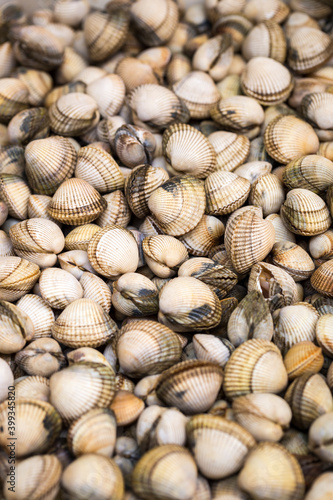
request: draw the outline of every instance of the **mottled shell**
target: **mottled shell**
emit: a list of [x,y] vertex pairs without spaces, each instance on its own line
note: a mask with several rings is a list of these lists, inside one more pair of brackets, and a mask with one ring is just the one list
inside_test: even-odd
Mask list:
[[332,56],[333,50],[333,43],[329,35],[318,29],[311,27],[302,27],[295,31],[289,42],[288,57],[288,64],[295,73],[305,74],[310,73],[324,65],[327,60]]
[[294,189],[288,193],[285,201],[281,208],[281,216],[283,221],[289,230],[294,233],[305,236],[311,236],[325,232],[331,226],[331,219],[328,208],[323,200],[316,194],[306,189]]
[[162,373],[158,380],[156,389],[157,395],[161,400],[169,406],[174,406],[181,410],[184,414],[194,414],[206,411],[210,408],[215,401],[223,379],[222,369],[219,365],[207,361],[189,360],[177,364]]
[[196,256],[207,256],[211,249],[218,244],[225,230],[223,223],[217,218],[210,215],[204,215],[195,228],[184,235],[180,236],[179,238],[185,246],[189,253]]
[[7,256],[5,257],[0,257],[0,299],[10,301],[12,302],[17,300],[29,291],[37,281],[40,275],[40,271],[39,266],[19,257],[11,256]]
[[252,393],[269,393],[278,394],[286,388],[288,382],[288,378],[279,349],[271,342],[261,339],[251,339],[241,344],[232,354],[225,368],[223,388],[225,394],[227,398],[233,399],[240,396]]
[[283,241],[274,244],[272,251],[272,263],[277,266],[282,268],[292,276],[296,282],[301,281],[310,277],[315,269],[315,266],[313,261],[307,252],[301,247],[290,241]]
[[0,160],[1,164],[0,171],[2,173],[12,174],[20,176],[23,176],[25,167],[24,154],[24,148],[21,146],[11,146],[7,145],[9,146],[4,146],[0,148]]
[[333,183],[333,163],[328,159],[318,155],[308,155],[296,159],[288,163],[283,173],[283,181],[286,186],[291,189],[298,188],[306,189],[318,194],[327,189],[327,187]]
[[242,45],[242,53],[245,59],[249,60],[255,57],[269,57],[281,63],[285,61],[287,50],[287,46],[285,36],[283,30],[276,21],[269,20],[256,25],[250,31],[247,35]]
[[113,294],[112,297],[112,303],[115,309],[124,315],[131,317],[143,317],[157,314],[158,310],[158,290],[153,282],[147,277],[142,274],[129,272],[122,275],[117,281],[113,282],[112,287]]
[[246,136],[237,134],[232,132],[220,131],[209,134],[208,139],[214,148],[216,155],[216,162],[218,170],[230,171],[234,170],[245,162],[250,150],[250,141]]
[[324,358],[322,353],[322,349],[310,341],[302,341],[294,345],[289,349],[284,358],[284,362],[288,375],[289,380],[293,380],[305,374],[318,373],[321,369],[324,363]]
[[206,213],[213,215],[224,215],[233,212],[244,204],[250,192],[250,183],[248,180],[238,176],[234,173],[221,170],[212,173],[205,179],[206,207]]
[[14,116],[9,123],[7,130],[10,141],[12,144],[25,145],[31,141],[47,137],[49,133],[49,119],[46,107],[37,107],[30,109],[21,111]]
[[104,198],[87,182],[81,179],[74,178],[66,180],[62,183],[55,193],[48,207],[48,212],[51,217],[60,222],[71,225],[82,225],[90,222],[96,219],[104,210],[107,204]]
[[97,347],[104,344],[116,335],[117,329],[116,324],[97,302],[90,299],[78,299],[67,306],[54,323],[52,327],[52,336],[61,343],[69,347],[75,348],[84,347]]

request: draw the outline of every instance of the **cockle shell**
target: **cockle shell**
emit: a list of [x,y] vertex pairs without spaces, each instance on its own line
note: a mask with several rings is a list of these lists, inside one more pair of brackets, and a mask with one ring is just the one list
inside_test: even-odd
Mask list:
[[162,278],[166,278],[176,276],[177,270],[184,261],[188,259],[188,254],[185,246],[182,242],[171,236],[165,235],[158,235],[156,236],[146,237],[142,242],[142,248],[146,264],[148,265],[155,275]]
[[326,61],[330,58],[333,52],[333,45],[332,41],[328,35],[320,30],[312,27],[302,27],[295,31],[289,42],[288,59],[288,64],[295,73],[308,74],[324,65]]
[[0,176],[0,196],[7,206],[9,216],[16,218],[20,220],[24,220],[27,218],[28,206],[28,201],[31,193],[28,185],[22,177],[12,174],[1,173]]
[[284,358],[284,363],[288,373],[289,380],[293,380],[298,377],[304,374],[317,373],[320,371],[324,363],[324,358],[322,354],[322,349],[310,341],[301,341],[291,347],[286,354]]
[[287,49],[286,39],[283,31],[279,24],[276,21],[268,20],[254,26],[247,35],[242,45],[242,53],[246,60],[249,60],[255,57],[269,57],[281,63],[285,61]]
[[37,281],[40,275],[40,271],[39,266],[19,257],[11,256],[4,257],[0,257],[0,300],[16,301],[31,289]]
[[34,333],[34,327],[31,320],[27,314],[16,306],[6,301],[2,300],[0,302],[0,352],[3,354],[9,354],[18,352],[23,348],[27,341],[32,340]]
[[272,263],[277,266],[283,269],[294,278],[295,282],[301,281],[310,277],[315,269],[314,263],[308,253],[301,247],[290,241],[282,241],[274,244],[272,251]]
[[72,302],[83,297],[83,290],[77,279],[70,273],[62,269],[50,267],[42,271],[39,282],[40,292],[42,297],[49,306],[55,309],[63,309]]
[[232,171],[244,163],[249,153],[250,147],[250,141],[246,136],[237,134],[232,132],[220,131],[211,133],[208,138],[214,149],[216,154],[217,171],[218,170]]

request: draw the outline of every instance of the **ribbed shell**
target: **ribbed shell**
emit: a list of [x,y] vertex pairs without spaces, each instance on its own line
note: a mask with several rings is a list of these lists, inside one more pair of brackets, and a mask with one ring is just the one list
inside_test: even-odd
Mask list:
[[138,247],[135,238],[128,230],[116,225],[109,225],[99,231],[91,240],[88,247],[88,256],[91,263],[95,270],[100,274],[106,277],[111,278],[115,277],[126,272],[135,272],[137,268],[139,259]]
[[249,271],[253,265],[265,258],[270,251],[274,243],[275,234],[273,225],[269,221],[265,220],[260,217],[260,209],[244,207],[233,213],[226,226],[225,239],[225,244],[228,256],[230,259],[235,270],[240,273],[245,273]]
[[51,130],[56,134],[63,136],[75,136],[83,134],[94,127],[99,122],[100,116],[96,101],[91,97],[85,94],[77,92],[74,92],[69,94],[63,95],[53,104],[49,107],[49,115]]
[[[32,399],[20,399],[15,402],[15,427],[16,449],[15,447],[16,457],[21,458],[29,455],[47,452],[59,436],[61,429],[61,419],[59,414],[51,404],[43,401]],[[10,411],[8,401],[4,401],[0,406],[0,425],[3,430],[0,434],[0,444],[5,447],[11,438],[10,431],[8,427],[8,417]]]
[[[174,123],[180,122],[185,123],[189,120],[190,115],[189,111],[184,103],[177,95],[167,88],[154,84],[145,84],[137,87],[129,94],[128,103],[134,115],[134,123],[139,125],[144,124],[154,131],[165,128]],[[138,120],[140,123],[136,123]]]
[[95,62],[103,61],[118,51],[118,50],[123,44],[126,38],[128,30],[129,18],[128,13],[120,9],[110,14],[103,12],[95,11],[88,15],[85,20],[83,29],[85,42],[88,50],[90,59]]
[[127,92],[131,91],[135,88],[140,85],[147,84],[158,84],[158,80],[153,68],[149,65],[133,57],[125,57],[120,60],[115,69],[116,74],[120,76],[123,80],[126,87]]
[[244,8],[243,13],[247,18],[256,23],[267,20],[273,20],[278,23],[282,23],[288,15],[290,11],[289,7],[281,0],[249,0]]
[[100,305],[106,313],[109,313],[111,306],[111,293],[110,289],[104,281],[99,277],[93,274],[88,272],[84,272],[81,277],[79,281],[82,287],[83,291],[83,299],[90,299],[94,301]]
[[314,289],[321,294],[328,297],[333,297],[333,260],[328,260],[330,261],[325,262],[318,267],[311,277],[311,284]]
[[293,80],[289,71],[280,63],[267,57],[253,57],[247,64],[241,76],[241,83],[243,91],[247,96],[255,98],[261,105],[268,105],[279,104],[285,101],[289,96],[293,87]]
[[118,390],[115,395],[110,407],[116,416],[117,426],[125,426],[129,425],[133,423],[137,420],[144,409],[145,405],[144,401],[140,398],[136,397],[133,393],[127,390]]
[[333,314],[325,314],[319,317],[316,327],[316,339],[318,343],[323,350],[324,354],[332,358],[333,356]]
[[29,187],[22,177],[15,175],[2,173],[0,176],[0,195],[2,199],[6,204],[8,208],[8,215],[17,219],[22,220],[27,219],[28,205],[29,197],[31,193]]
[[68,431],[67,440],[69,448],[75,456],[80,456],[89,453],[96,453],[110,457],[113,453],[116,441],[116,422],[114,414],[109,408],[97,408],[89,411],[73,422]]
[[207,361],[211,362],[216,363],[223,368],[229,360],[231,354],[234,350],[233,345],[227,339],[223,339],[219,338],[214,335],[206,334],[195,334],[193,337],[193,345],[197,359],[201,361]]
[[319,140],[312,127],[304,121],[292,115],[285,116],[281,115],[270,122],[265,130],[264,139],[265,147],[269,155],[277,161],[286,164],[292,161],[297,157],[317,153],[319,146]]
[[1,78],[0,83],[0,123],[8,123],[10,119],[14,116],[19,112],[29,107],[29,90],[27,86],[22,82],[18,79],[14,78]]
[[225,129],[242,133],[254,127],[262,124],[264,120],[264,113],[263,109],[260,105],[254,98],[246,96],[237,95],[220,100],[218,103],[211,108],[211,117]]
[[16,114],[11,120],[8,125],[7,131],[10,142],[13,144],[25,145],[31,141],[44,138],[49,135],[49,119],[47,109],[44,107],[37,107],[30,109],[24,110]]
[[216,155],[217,170],[232,171],[244,163],[250,151],[250,141],[246,136],[224,131],[217,131],[209,135],[208,139],[214,148]]
[[199,131],[190,125],[184,124],[173,124],[164,133],[162,146],[163,150],[163,154],[168,162],[176,172],[188,174],[204,179],[215,170],[216,164],[215,151],[207,138]]
[[48,207],[48,212],[54,219],[69,225],[82,225],[90,222],[94,220],[103,212],[107,205],[103,197],[87,182],[81,179],[73,178],[67,180],[62,183],[55,193]]
[[177,364],[162,373],[157,383],[156,389],[157,395],[166,405],[176,407],[186,414],[194,414],[207,411],[215,401],[223,379],[223,372],[221,367],[214,363],[206,361],[189,360]]
[[244,204],[250,191],[250,184],[248,180],[238,176],[232,172],[228,172],[221,170],[216,171],[218,172],[214,172],[207,177],[205,181],[206,203],[206,213],[213,215],[224,215],[232,212]]
[[184,235],[180,236],[179,238],[191,255],[200,256],[207,256],[210,251],[214,246],[218,245],[225,230],[223,223],[216,217],[209,215],[204,215],[195,228]]
[[185,332],[205,330],[216,327],[220,322],[222,314],[221,304],[216,294],[206,284],[195,278],[189,277],[179,277],[173,279],[166,284],[160,292],[159,311],[158,318],[160,322],[178,332]]
[[296,234],[307,236],[313,236],[324,232],[329,229],[332,222],[329,211],[324,201],[316,194],[306,189],[294,189],[288,193],[285,201],[281,208],[281,216],[283,221],[290,231]]
[[177,176],[165,182],[153,192],[149,198],[148,203],[149,208],[153,215],[164,232],[170,235],[175,236],[182,235],[192,230],[198,224],[204,213],[205,209],[205,198],[204,185],[202,181],[194,177],[188,175],[186,176]]
[[153,282],[149,278],[142,274],[129,272],[122,275],[117,281],[113,282],[112,287],[113,294],[112,297],[112,303],[115,309],[126,316],[133,317],[144,317],[157,314],[158,310],[158,290]]
[[85,362],[76,363],[52,375],[50,379],[51,401],[58,411],[65,422],[70,422],[78,418],[91,409],[96,408],[105,408],[110,404],[115,393],[115,377],[112,369],[99,363]]
[[308,253],[301,247],[290,241],[283,241],[275,244],[272,250],[272,263],[277,266],[282,268],[292,276],[296,282],[309,278],[315,269],[314,263]]
[[305,374],[318,373],[321,369],[324,363],[324,358],[322,354],[322,349],[310,341],[302,341],[292,346],[288,351],[284,358],[284,363],[288,374],[289,380],[293,380]]
[[34,326],[34,333],[33,340],[40,338],[51,337],[51,328],[55,320],[54,314],[51,308],[42,298],[37,295],[33,294],[26,294],[17,302],[17,306],[28,315],[32,322]]
[[251,434],[237,423],[218,416],[201,414],[193,416],[188,422],[186,428],[189,445],[193,453],[200,472],[209,479],[217,480],[235,473],[242,467],[246,456],[251,448],[255,445],[255,441]]
[[131,216],[131,212],[126,199],[122,191],[117,190],[107,194],[103,195],[103,199],[105,200],[107,204],[106,209],[102,213],[96,220],[99,227],[105,227],[109,225],[116,225],[126,228],[130,220]]
[[85,93],[86,84],[80,81],[75,81],[59,87],[57,87],[50,91],[45,98],[44,103],[45,107],[50,108],[50,106],[54,104],[61,96],[66,95],[72,93],[79,93],[77,92]]
[[271,342],[261,339],[251,339],[241,344],[232,354],[225,368],[223,388],[225,394],[227,398],[233,399],[240,396],[252,393],[269,393],[278,394],[287,387],[288,378],[279,349]]
[[228,33],[225,34],[212,37],[198,47],[193,56],[192,63],[194,69],[208,72],[211,77],[216,81],[222,80],[228,73],[234,53],[232,36]]
[[329,35],[318,29],[310,27],[303,27],[296,30],[289,41],[288,58],[288,64],[295,73],[305,74],[310,73],[324,65],[327,60],[333,55],[333,41]]
[[2,230],[0,230],[0,256],[4,257],[5,256],[15,256],[16,254],[12,243],[11,240],[7,234]]
[[181,344],[176,333],[175,333],[167,327],[154,321],[142,320],[136,320],[129,323],[121,329],[117,338],[117,355],[120,367],[122,372],[131,377],[141,377],[147,375],[153,375],[161,372],[178,362],[181,355]]
[[220,95],[214,82],[210,75],[202,71],[191,71],[174,84],[172,88],[176,95],[181,98],[186,105],[190,113],[191,119],[200,119],[209,118],[211,107],[219,101]]
[[172,0],[157,0],[153,4],[148,0],[139,0],[131,6],[131,15],[136,30],[139,37],[145,45],[154,46],[164,45],[172,36],[176,28],[178,21],[178,9]]
[[180,265],[189,257],[185,246],[178,240],[172,236],[164,235],[158,235],[156,236],[148,237],[143,240],[142,245],[145,260],[147,264],[151,269],[155,275],[164,278],[175,276]]
[[1,323],[0,336],[0,352],[4,354],[12,354],[18,352],[25,346],[26,342],[32,339],[34,334],[34,327],[32,322],[28,315],[21,310],[16,306],[6,301],[2,300],[0,302],[0,319]]
[[66,235],[65,242],[65,250],[75,250],[77,249],[86,251],[88,247],[89,242],[94,234],[96,234],[101,228],[96,224],[84,224],[86,225],[79,226],[75,228]]
[[1,63],[0,78],[9,77],[16,64],[16,63],[12,47],[10,42],[9,41],[2,43],[0,46],[0,59]]
[[124,82],[120,76],[113,74],[109,74],[94,81],[87,85],[86,93],[94,99],[98,106],[101,116],[105,118],[111,117],[118,114],[124,102],[126,89]]
[[24,153],[24,148],[21,146],[2,146],[0,152],[0,173],[15,174],[13,175],[23,176],[25,168]]
[[116,324],[97,302],[89,299],[78,299],[67,306],[57,319],[52,328],[52,335],[56,340],[65,345],[72,348],[87,347],[97,347],[104,344],[116,335],[117,329]]
[[275,243],[288,241],[294,243],[295,243],[296,239],[295,235],[286,227],[282,220],[281,216],[278,214],[271,214],[266,217],[266,220],[268,220],[273,224],[275,232]]
[[333,182],[333,163],[328,159],[319,155],[308,155],[296,159],[288,163],[283,173],[283,181],[286,186],[291,189],[298,188],[306,189],[318,194],[327,189]]
[[311,238],[309,244],[309,249],[311,256],[315,259],[322,259],[320,258],[328,259],[332,256],[333,252],[333,231],[331,230],[326,231],[326,232]]
[[249,60],[255,57],[269,57],[281,63],[285,61],[287,50],[287,46],[285,36],[283,30],[277,22],[269,20],[256,25],[251,30],[246,37],[242,45],[242,53],[245,59]]
[[72,302],[83,297],[83,291],[81,286],[77,279],[69,272],[58,268],[49,267],[42,272],[39,281],[39,287],[42,297],[50,307],[57,309],[63,309]]
[[40,275],[40,271],[39,266],[19,257],[11,256],[7,256],[5,257],[0,257],[0,299],[10,301],[12,302],[17,300],[29,291],[37,281]]
[[313,93],[309,93],[303,97],[300,108],[300,110],[305,118],[315,127],[324,130],[333,129],[333,121],[332,117],[333,111],[333,93],[325,92],[317,92]]

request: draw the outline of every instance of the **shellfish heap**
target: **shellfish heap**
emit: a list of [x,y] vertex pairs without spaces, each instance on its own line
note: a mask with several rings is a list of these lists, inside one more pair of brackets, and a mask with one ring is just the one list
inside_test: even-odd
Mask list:
[[0,485],[3,500],[327,500],[333,498],[333,69],[332,0],[56,0],[53,9],[39,9],[27,17],[16,2],[1,3],[0,12]]

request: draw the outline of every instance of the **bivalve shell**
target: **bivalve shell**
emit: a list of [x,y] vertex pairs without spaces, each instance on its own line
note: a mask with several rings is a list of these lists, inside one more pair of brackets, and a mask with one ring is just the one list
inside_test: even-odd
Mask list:
[[282,23],[288,15],[290,11],[289,7],[285,3],[280,0],[250,0],[243,9],[243,13],[247,18],[256,23],[267,20],[273,20],[278,23]]
[[81,286],[83,290],[83,298],[93,300],[101,306],[106,313],[109,313],[111,306],[111,293],[110,289],[106,283],[99,277],[89,272],[84,272],[81,277],[79,281]]
[[39,288],[41,296],[49,306],[55,309],[63,309],[72,302],[83,297],[83,290],[77,279],[69,272],[58,268],[49,267],[42,272],[39,281]]
[[180,241],[184,244],[189,253],[196,256],[207,256],[211,249],[218,244],[225,230],[223,223],[217,218],[210,215],[203,215],[203,217],[194,229],[179,237]]
[[283,182],[289,189],[299,188],[306,189],[318,194],[319,194],[326,190],[333,182],[333,164],[330,160],[319,155],[309,155],[297,158],[289,163],[284,170],[283,175]]
[[19,308],[27,314],[31,320],[34,326],[34,332],[33,341],[39,338],[50,337],[51,335],[51,328],[55,320],[54,313],[49,305],[42,298],[37,295],[33,294],[25,294],[16,304],[18,308]]
[[263,211],[263,216],[265,217],[270,214],[278,212],[285,199],[283,184],[276,175],[269,173],[261,176],[252,183],[251,190],[249,197],[249,204],[262,207]]
[[40,274],[39,266],[19,257],[13,256],[8,256],[4,257],[0,257],[0,299],[13,302],[17,300],[29,291],[35,284],[39,278]]
[[120,76],[113,74],[109,74],[91,82],[87,86],[86,93],[96,101],[101,116],[105,118],[111,117],[118,114],[124,102],[126,89],[123,81]]
[[65,239],[65,250],[82,250],[86,251],[88,247],[89,242],[94,235],[101,229],[97,224],[84,224],[86,225],[79,226],[70,231],[67,235]]
[[324,461],[333,462],[332,436],[333,422],[333,411],[317,418],[315,422],[311,426],[309,432],[309,446],[310,450],[316,454],[320,459]]
[[313,342],[307,341],[302,341],[294,345],[289,349],[284,358],[284,363],[288,374],[289,380],[293,380],[305,374],[318,373],[321,369],[324,363],[324,358],[322,354],[322,349],[314,344]]
[[319,317],[316,327],[316,339],[319,345],[323,350],[324,354],[325,354],[331,358],[333,358],[333,314],[325,314]]
[[[255,99],[251,97],[238,95],[219,100],[220,101],[211,108],[211,117],[225,129],[241,133],[249,132],[263,123],[264,119],[264,113],[263,109]],[[259,128],[254,136],[255,137],[259,132]]]
[[117,281],[113,282],[112,287],[113,294],[112,297],[112,303],[115,309],[124,315],[131,317],[143,317],[157,314],[158,310],[158,290],[153,282],[147,277],[138,273],[124,273]]
[[165,235],[159,235],[155,236],[147,237],[142,241],[142,247],[146,264],[148,265],[155,275],[162,278],[166,278],[175,276],[179,267],[184,261],[188,259],[188,254],[186,248],[182,242],[171,236]]
[[295,31],[289,42],[288,57],[288,64],[295,73],[305,74],[310,73],[324,65],[327,60],[332,56],[333,50],[333,42],[329,35],[318,29],[311,27],[302,27]]
[[8,123],[17,113],[29,107],[29,89],[23,82],[16,78],[1,78],[0,83],[0,122],[4,123]]
[[149,0],[139,0],[131,6],[131,14],[134,25],[138,35],[144,44],[150,46],[150,47],[164,45],[172,36],[176,28],[178,21],[178,10],[177,5],[170,0],[158,0],[152,5]]
[[315,266],[313,261],[309,255],[301,246],[289,241],[282,241],[274,244],[272,251],[272,263],[277,266],[283,269],[294,278],[295,282],[301,281],[310,277],[315,269]]
[[7,206],[9,216],[22,220],[27,219],[28,207],[28,201],[31,193],[28,185],[22,177],[15,175],[2,173],[0,176],[0,196]]
[[245,162],[250,150],[250,141],[246,136],[237,134],[232,132],[220,131],[209,134],[208,139],[214,148],[216,155],[217,170],[232,171],[234,170]]
[[220,170],[212,173],[205,179],[206,207],[206,212],[211,215],[224,215],[233,212],[244,204],[250,192],[250,182],[246,179],[235,174],[236,173]]
[[34,334],[34,327],[31,320],[27,314],[16,306],[6,301],[0,300],[0,352],[3,354],[10,354],[18,352],[25,346],[26,342],[32,339]]
[[285,36],[283,31],[279,24],[275,21],[269,20],[256,25],[250,31],[247,35],[242,45],[242,54],[247,61],[255,57],[269,57],[281,63],[285,61],[287,50],[287,46]]

